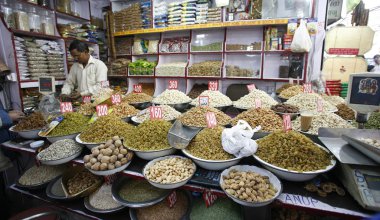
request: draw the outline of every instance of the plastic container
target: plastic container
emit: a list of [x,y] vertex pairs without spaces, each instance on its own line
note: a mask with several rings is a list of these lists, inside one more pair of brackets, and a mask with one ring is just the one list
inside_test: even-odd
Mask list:
[[38,0],[38,4],[41,6],[48,7],[50,6],[49,1],[50,0]]
[[59,0],[61,1],[56,1],[57,5],[56,7],[57,7],[56,9],[61,12],[69,14],[73,13],[72,12],[71,5],[71,1],[69,0]]
[[27,13],[25,12],[23,7],[22,4],[18,3],[17,5],[16,3],[16,10],[14,14],[16,26],[17,29],[24,31],[30,31],[29,22],[29,18]]
[[8,27],[8,28],[12,28],[12,29],[16,28],[15,20],[14,17],[13,10],[9,4],[8,5],[6,0],[4,3],[4,5],[1,5],[1,15],[6,23]]
[[43,32],[41,30],[41,18],[39,14],[37,13],[35,8],[31,8],[28,14],[29,18],[29,27],[31,32],[35,32],[39,33]]
[[54,23],[55,23],[54,19],[49,11],[46,11],[45,14],[42,19],[41,23],[41,27],[42,33],[43,33],[47,35],[54,35],[55,33]]

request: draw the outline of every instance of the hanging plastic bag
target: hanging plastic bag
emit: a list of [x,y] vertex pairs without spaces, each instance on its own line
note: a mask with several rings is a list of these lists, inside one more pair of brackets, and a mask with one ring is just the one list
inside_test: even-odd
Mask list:
[[291,51],[294,52],[309,52],[312,46],[312,42],[308,31],[306,25],[305,21],[302,18],[299,27],[296,29],[291,46]]
[[239,120],[236,126],[232,127],[233,128],[224,129],[222,133],[222,145],[224,150],[229,153],[237,157],[245,157],[253,155],[257,149],[257,143],[251,139],[254,133],[261,129],[260,125],[253,130],[247,122],[243,120]]
[[61,114],[60,109],[60,101],[56,98],[54,94],[49,94],[51,95],[47,95],[43,96],[39,104],[39,110],[43,115],[46,121],[49,121],[50,118],[54,118],[59,115]]

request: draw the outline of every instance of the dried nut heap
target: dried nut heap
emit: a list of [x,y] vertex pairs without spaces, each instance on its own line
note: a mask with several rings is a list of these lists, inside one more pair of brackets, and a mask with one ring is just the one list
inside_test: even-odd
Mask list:
[[242,97],[238,100],[234,102],[234,105],[236,108],[245,109],[255,108],[256,107],[255,102],[255,100],[261,100],[262,109],[263,108],[267,108],[269,109],[272,105],[276,105],[278,103],[274,99],[265,92],[257,89],[254,89],[248,94]]
[[261,159],[268,163],[281,168],[299,172],[306,172],[326,169],[327,166],[331,165],[331,156],[327,152],[316,145],[315,143],[305,136],[295,131],[284,132],[280,131],[281,132],[276,132],[257,140],[259,146],[256,155]]
[[232,125],[236,125],[238,121],[239,120],[243,120],[247,121],[250,126],[254,128],[260,125],[261,127],[261,131],[268,132],[272,132],[283,129],[283,121],[280,116],[276,114],[276,113],[269,109],[253,108],[241,113],[236,117],[232,120]]
[[246,172],[242,171],[238,171],[233,168],[226,176],[222,176],[223,180],[223,184],[221,186],[226,192],[236,198],[249,202],[264,202],[272,199],[276,195],[277,191],[274,187],[270,182],[269,177],[258,174],[250,171]]
[[223,148],[221,139],[224,128],[219,126],[214,128],[206,128],[199,132],[195,137],[190,143],[186,150],[190,154],[196,157],[207,160],[226,160],[233,159],[234,156],[226,152]]
[[35,112],[20,121],[14,128],[15,131],[22,131],[38,129],[42,129],[46,124],[46,123],[43,116],[41,112]]
[[100,171],[111,170],[118,168],[127,163],[131,160],[133,156],[133,152],[126,149],[123,145],[122,140],[119,136],[115,136],[109,140],[105,143],[91,149],[91,154],[84,156],[83,160],[86,168],[96,171]]
[[342,97],[338,96],[331,96],[324,94],[322,94],[322,96],[324,100],[329,102],[333,105],[336,106],[340,104],[344,104],[346,103],[344,99]]
[[286,104],[280,103],[282,104],[276,104],[278,105],[271,106],[271,110],[275,111],[273,112],[286,113],[299,113],[299,108],[297,106]]
[[189,91],[188,96],[192,99],[194,99],[198,97],[203,91],[208,90],[208,85],[206,84],[195,84],[192,88],[190,92]]
[[195,170],[195,166],[191,160],[186,158],[173,157],[165,159],[155,162],[153,165],[146,169],[145,174],[144,174],[147,179],[154,182],[164,184],[171,184],[180,182],[185,180],[189,178],[194,174]]
[[83,103],[85,104],[81,104],[77,112],[83,115],[93,115],[96,111],[94,106],[90,103]]
[[20,178],[18,182],[22,185],[29,186],[40,184],[51,181],[52,180],[57,177],[57,176],[62,175],[65,170],[65,167],[60,165],[58,166],[48,166],[42,165],[38,167],[34,166],[27,170]]
[[161,150],[170,148],[167,137],[169,131],[172,125],[170,122],[163,120],[146,120],[138,126],[134,131],[130,132],[125,140],[125,144],[128,148],[136,150],[144,151],[148,151]]
[[123,98],[123,102],[124,101],[130,104],[139,103],[148,102],[152,101],[153,98],[150,96],[144,93],[135,93],[133,92],[128,94]]
[[[318,135],[318,129],[322,127],[333,128],[354,128],[352,125],[337,115],[333,113],[327,112],[323,113],[325,112],[318,113],[316,112],[312,119],[311,126],[307,133],[315,135]],[[299,131],[301,130],[300,125],[300,118],[299,116],[296,120],[292,121],[292,125],[293,129]]]
[[81,151],[82,150],[82,146],[75,142],[74,140],[70,139],[64,139],[55,142],[52,144],[47,148],[41,151],[37,156],[38,160],[44,161],[57,160],[69,157]]
[[220,76],[222,63],[221,61],[203,61],[205,62],[195,63],[187,69],[190,76]]
[[134,107],[130,105],[126,102],[123,102],[117,105],[112,106],[112,110],[111,114],[121,118],[124,118],[136,115],[136,114],[140,111],[134,108]]
[[372,112],[370,116],[366,124],[365,123],[365,128],[368,129],[380,129],[380,112]]
[[[167,105],[160,105],[161,109],[162,107],[162,112],[163,120],[169,121],[174,120],[180,116],[182,114],[173,108]],[[144,109],[137,114],[136,118],[136,122],[141,123],[145,121],[150,119],[150,113],[149,109]]]
[[110,184],[103,184],[96,192],[92,193],[89,197],[89,202],[91,206],[97,209],[104,210],[108,210],[117,208],[121,206],[123,206],[122,205],[115,201],[112,196],[112,185]]
[[99,118],[93,123],[85,130],[81,133],[80,137],[81,141],[89,143],[103,143],[115,136],[123,137],[127,137],[132,131],[135,127],[131,125],[112,115],[106,115],[108,116],[103,116]]
[[74,195],[83,191],[87,189],[102,179],[100,177],[93,174],[86,170],[83,170],[79,173],[78,173],[68,180],[66,188],[68,192],[69,195]]
[[346,105],[347,104],[341,103],[343,104],[339,104],[336,106],[338,109],[337,113],[336,111],[335,114],[336,114],[342,118],[346,120],[355,120],[355,111]]
[[231,119],[229,116],[218,110],[212,107],[193,107],[188,111],[180,116],[179,119],[181,123],[187,126],[196,127],[207,127],[206,114],[207,112],[211,112],[215,113],[217,124],[223,126],[229,124]]
[[295,84],[291,84],[287,83],[285,84],[284,84],[279,88],[276,90],[277,95],[278,94],[285,90],[286,89],[291,88],[289,87],[295,86]]
[[99,104],[105,101],[110,98],[114,91],[112,89],[105,87],[107,88],[99,88],[96,92],[96,93],[92,95],[92,99],[94,100],[93,104],[94,106]]
[[292,97],[303,93],[303,86],[299,85],[295,85],[283,90],[283,91],[280,92],[279,97],[285,99],[290,99]]
[[155,98],[154,98],[152,102],[158,104],[178,104],[187,103],[191,102],[191,100],[187,95],[180,91],[176,90],[172,90],[166,89],[165,91]]
[[64,118],[49,134],[49,136],[63,136],[82,132],[83,130],[87,128],[89,120],[89,118],[77,112],[69,112],[64,114]]
[[365,143],[373,146],[377,148],[380,148],[380,140],[373,139],[369,138],[360,138],[359,140]]
[[322,99],[322,100],[323,111],[328,112],[326,111],[333,112],[331,111],[336,111],[337,109],[335,106],[328,102],[324,100],[322,98],[319,94],[313,93],[301,93],[287,100],[285,103],[288,104],[296,106],[300,109],[301,113],[303,111],[316,111],[317,109],[317,105],[318,99]]
[[[230,98],[218,91],[215,91],[207,90],[203,92],[198,96],[208,96],[209,98],[209,106],[214,107],[218,107],[231,106],[232,104],[232,100],[231,102]],[[191,103],[192,105],[199,106],[199,97],[198,97],[194,99],[193,100]]]

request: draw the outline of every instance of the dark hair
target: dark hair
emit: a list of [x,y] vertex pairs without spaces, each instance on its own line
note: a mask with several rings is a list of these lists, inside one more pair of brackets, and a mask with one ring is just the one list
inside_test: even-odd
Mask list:
[[71,51],[75,49],[79,52],[89,52],[89,49],[87,44],[78,40],[73,40],[75,41],[72,41],[69,47],[69,51]]
[[380,56],[380,54],[376,54],[373,58],[374,59],[379,58]]

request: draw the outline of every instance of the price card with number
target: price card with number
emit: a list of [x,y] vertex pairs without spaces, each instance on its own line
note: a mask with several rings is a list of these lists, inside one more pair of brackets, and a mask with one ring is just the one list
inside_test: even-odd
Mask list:
[[208,84],[208,90],[214,91],[218,91],[218,81],[209,81]]
[[121,95],[119,94],[112,94],[111,97],[111,101],[113,105],[117,105],[121,103]]
[[96,108],[96,112],[98,117],[105,116],[108,114],[108,106],[107,104],[103,104],[101,105],[97,105]]
[[320,112],[324,111],[323,110],[323,99],[321,98],[317,98],[316,103],[317,107],[317,111]]
[[203,196],[202,196],[206,204],[206,207],[209,207],[214,204],[214,203],[218,197],[213,193],[212,193],[210,189],[206,189],[203,194]]
[[90,103],[91,101],[91,96],[83,96],[82,98],[82,102],[85,103]]
[[118,177],[118,173],[116,173],[111,175],[105,176],[104,175],[104,180],[107,185],[111,185]]
[[306,83],[304,84],[303,85],[303,92],[306,93],[312,93],[312,84],[310,83]]
[[178,88],[178,80],[169,80],[168,83],[168,89],[173,90],[179,89]]
[[207,112],[206,114],[206,118],[207,126],[208,128],[212,128],[216,126],[217,124],[217,122],[216,117],[214,112]]
[[262,103],[261,99],[255,99],[255,108],[261,108],[262,107]]
[[149,108],[150,112],[150,119],[153,120],[158,119],[162,119],[163,116],[162,111],[162,107],[158,106],[152,106]]
[[141,84],[136,84],[134,85],[133,86],[133,92],[136,93],[142,93],[142,88]]
[[73,112],[73,110],[72,103],[70,102],[61,102],[60,105],[60,109],[61,113],[72,112]]
[[175,189],[167,198],[167,203],[170,209],[171,208],[175,205],[175,204],[177,200],[177,197]]
[[209,106],[209,96],[199,96],[199,105],[200,107]]
[[101,87],[104,88],[105,88],[109,87],[109,81],[108,80],[106,81],[101,81]]
[[246,86],[248,87],[247,88],[249,92],[250,92],[256,89],[255,84],[250,84]]
[[284,129],[286,132],[292,129],[291,122],[291,118],[289,114],[284,114],[283,117],[283,123]]
[[289,78],[289,84],[293,84],[294,83],[294,79],[293,78]]

